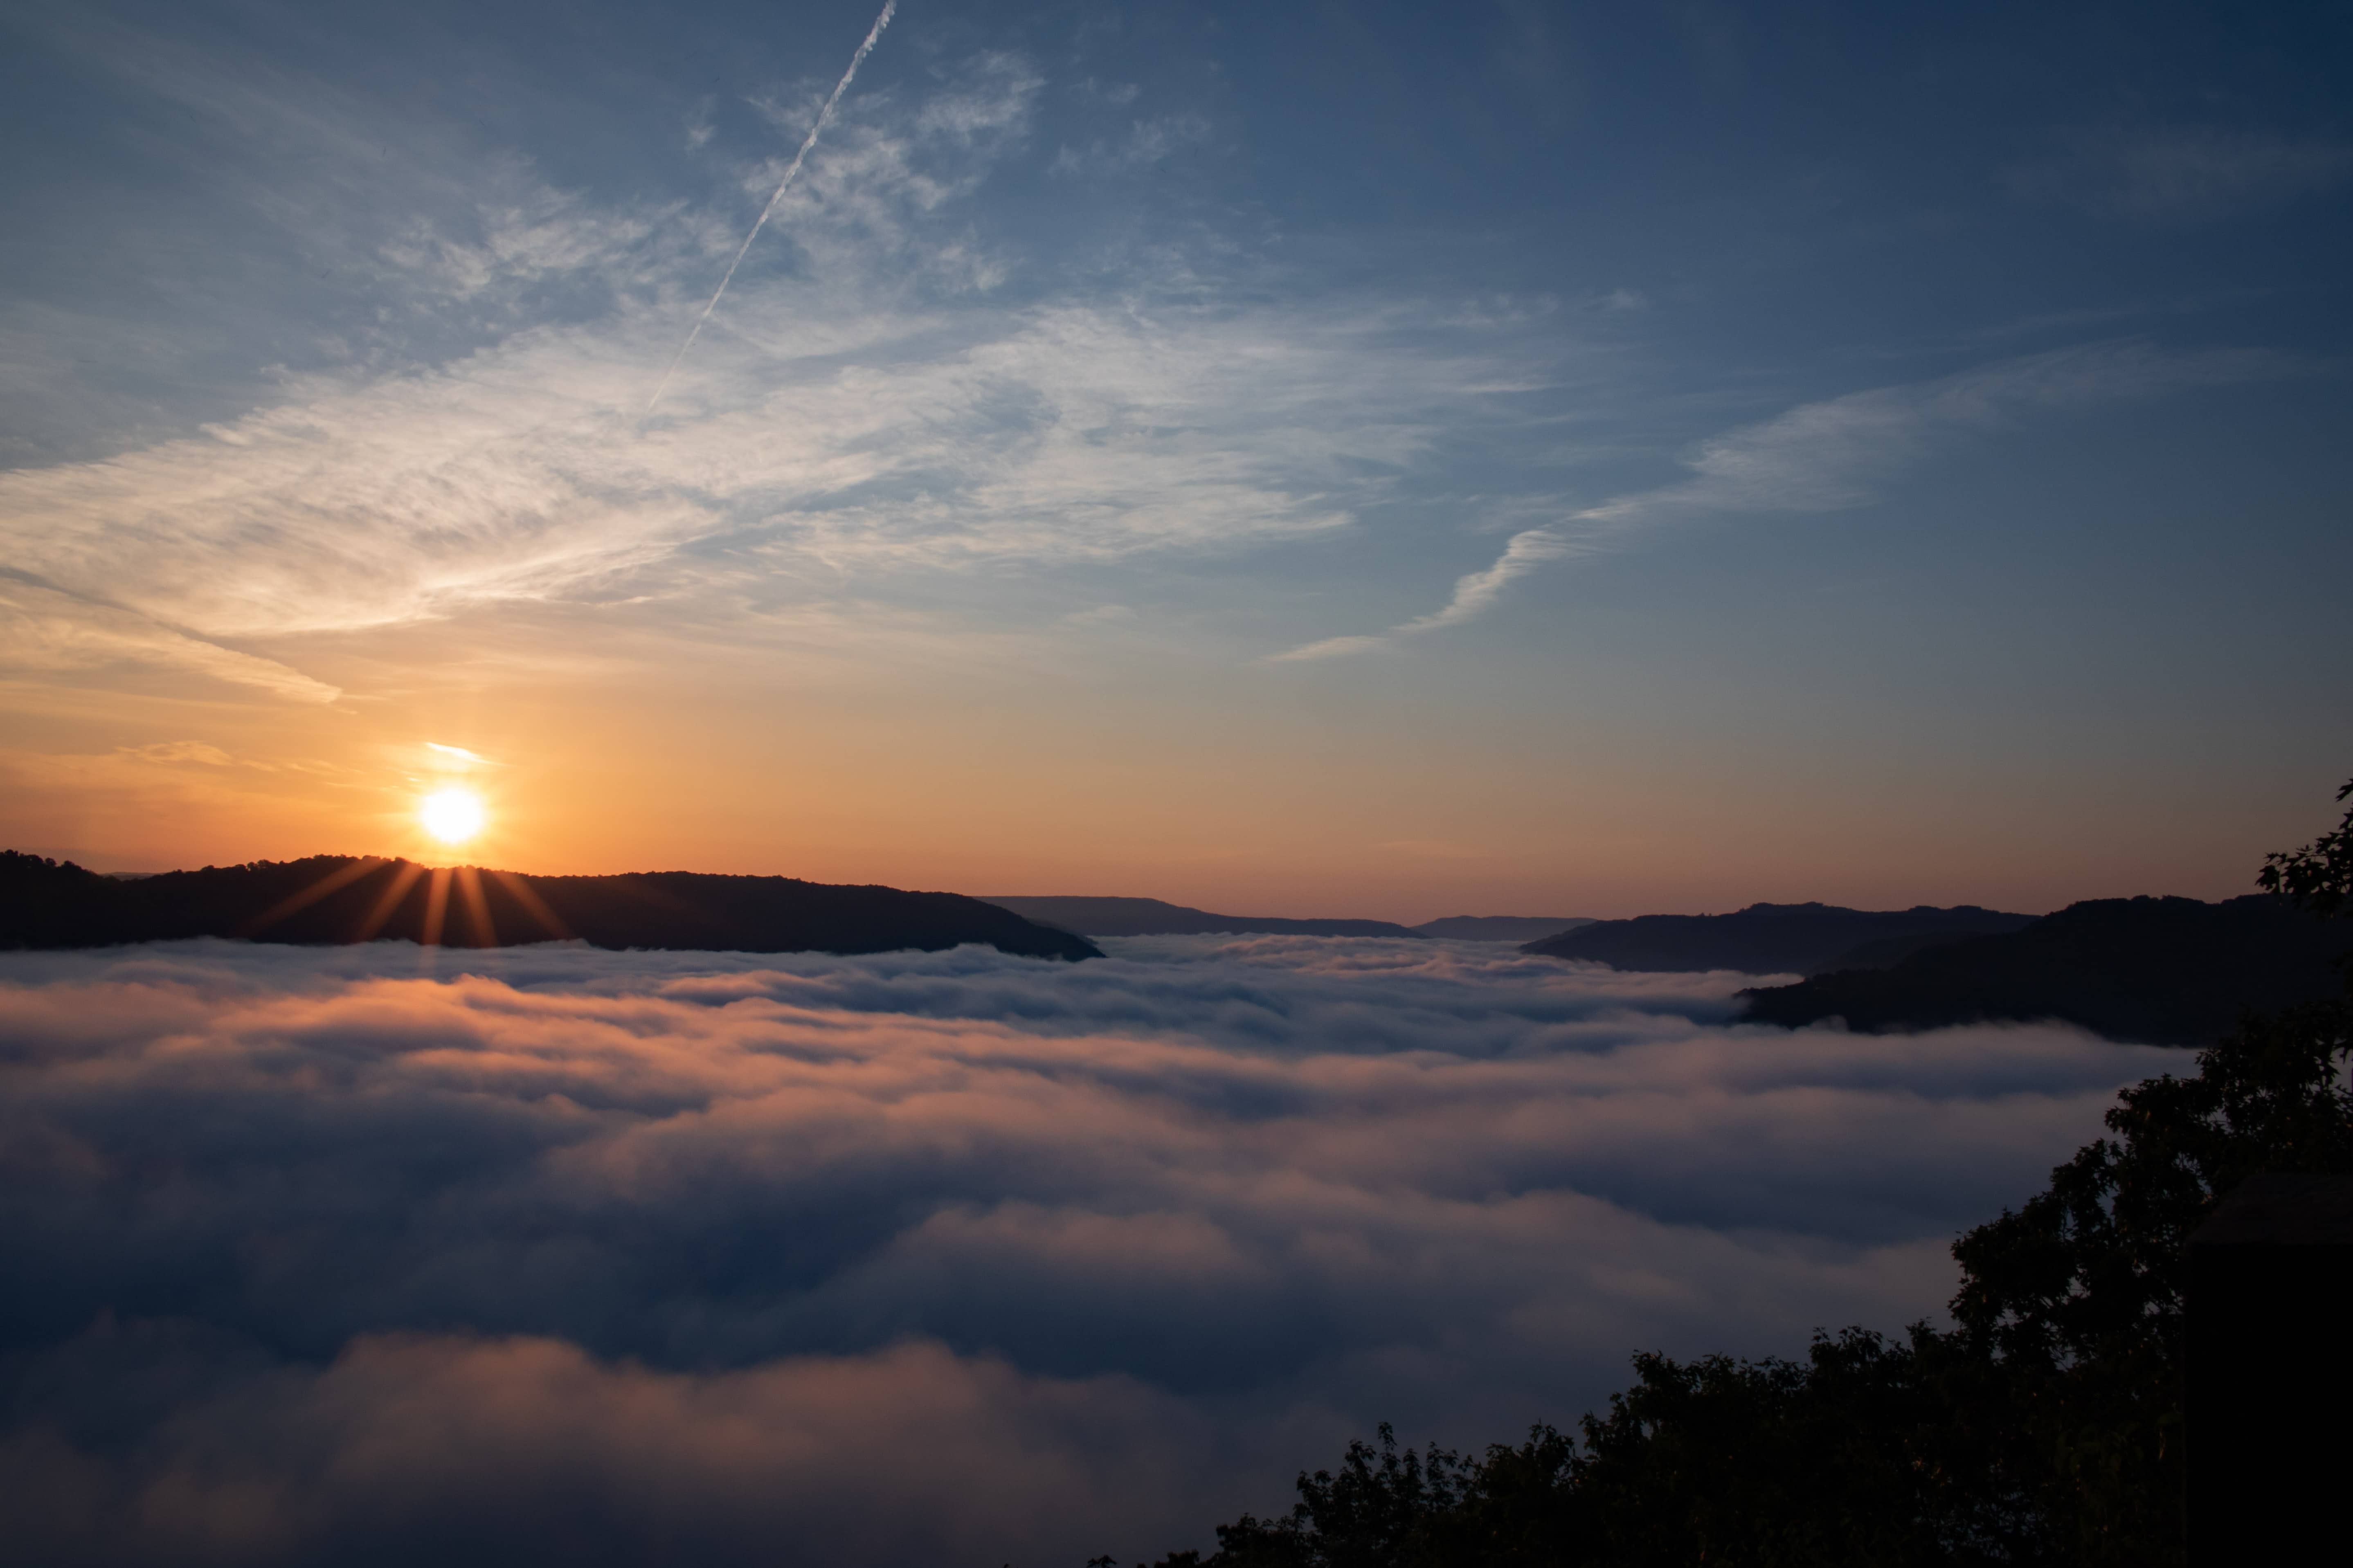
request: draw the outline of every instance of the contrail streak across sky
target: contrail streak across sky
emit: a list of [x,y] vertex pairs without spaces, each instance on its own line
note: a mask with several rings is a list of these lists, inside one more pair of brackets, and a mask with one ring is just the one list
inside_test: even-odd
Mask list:
[[649,416],[724,292],[734,273],[776,205],[794,181],[865,58],[874,47],[895,13],[896,0],[887,0],[885,4],[812,126],[785,174],[722,279],[712,297],[691,330],[646,405],[645,416]]

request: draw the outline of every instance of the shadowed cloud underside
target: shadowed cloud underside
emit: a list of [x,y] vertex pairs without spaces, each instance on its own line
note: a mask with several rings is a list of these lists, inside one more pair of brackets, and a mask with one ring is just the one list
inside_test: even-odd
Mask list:
[[321,951],[200,943],[0,958],[8,1182],[0,1209],[9,1517],[47,1560],[392,1561],[422,1551],[483,1563],[545,1541],[600,1560],[657,1539],[715,1563],[765,1561],[781,1536],[844,1563],[1139,1553],[1187,1539],[1377,1419],[1458,1442],[1574,1413],[1618,1384],[1630,1348],[1779,1350],[1823,1322],[1901,1323],[1950,1292],[1949,1236],[2015,1199],[2094,1127],[2115,1088],[2173,1058],[2044,1028],[1968,1029],[1902,1039],[1725,1028],[1739,975],[1625,975],[1466,943],[1269,938],[1114,940],[1109,960],[1052,967],[976,950],[850,959],[606,953],[556,947],[427,955],[406,944]]

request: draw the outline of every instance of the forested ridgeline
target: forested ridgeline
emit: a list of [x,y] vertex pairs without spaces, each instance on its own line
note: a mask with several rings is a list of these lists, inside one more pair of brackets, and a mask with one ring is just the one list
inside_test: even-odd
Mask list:
[[1656,914],[1593,921],[1524,944],[1521,951],[1567,960],[1599,963],[1621,970],[1664,972],[1732,970],[1753,974],[1794,973],[1808,975],[1841,969],[1883,966],[1926,947],[2020,930],[2034,922],[2036,916],[1965,906],[1873,911],[1811,902],[1793,904],[1757,903],[1733,913],[1712,915]]
[[[2347,994],[2244,1018],[2185,1075],[2154,1078],[2125,1091],[2105,1120],[2109,1132],[2054,1171],[2049,1188],[1955,1242],[1962,1279],[1947,1330],[1918,1323],[1894,1338],[1859,1327],[1820,1335],[1801,1360],[1635,1357],[1633,1384],[1566,1433],[1546,1426],[1476,1455],[1399,1448],[1385,1426],[1377,1444],[1353,1443],[1335,1470],[1300,1476],[1290,1512],[1219,1525],[1216,1551],[1167,1555],[1159,1568],[1430,1568],[1721,1564],[1733,1568],[1995,1564],[2137,1568],[2182,1561],[2185,1240],[2224,1194],[2254,1173],[2353,1174],[2353,990]],[[2271,857],[2258,880],[2313,917],[2353,913],[2353,809],[2337,828],[2304,849]]]
[[2115,1040],[2203,1047],[2225,1037],[2248,1007],[2272,1012],[2328,998],[2338,987],[2329,965],[2343,944],[2341,934],[2284,896],[2257,894],[2214,903],[2173,897],[2087,900],[2068,906],[2018,931],[1933,944],[1883,965],[1844,968],[1788,985],[1743,991],[1744,1019],[1796,1027],[1835,1016],[1859,1031],[1922,1029],[1994,1019],[2066,1021]]
[[985,943],[1018,955],[1075,959],[1102,956],[1091,942],[989,903],[955,894],[814,883],[786,878],[664,872],[599,876],[531,876],[471,868],[432,869],[406,860],[332,856],[170,872],[127,881],[15,851],[0,851],[0,948],[69,948],[208,936],[320,946],[385,939],[455,947],[487,947],[575,938],[604,948],[859,953]]

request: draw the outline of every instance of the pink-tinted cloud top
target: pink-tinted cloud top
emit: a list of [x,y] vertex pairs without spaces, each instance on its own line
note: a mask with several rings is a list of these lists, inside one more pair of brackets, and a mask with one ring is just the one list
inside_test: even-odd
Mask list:
[[557,1552],[584,1561],[773,1561],[779,1541],[833,1563],[1052,1561],[1183,1545],[1241,1507],[1280,1507],[1290,1470],[1387,1418],[1409,1436],[1481,1442],[1595,1404],[1638,1348],[1794,1352],[1816,1326],[1899,1324],[1936,1310],[1951,1286],[1950,1235],[2022,1196],[2096,1124],[2116,1087],[2176,1058],[2054,1028],[1985,1028],[1896,1038],[1729,1026],[1734,975],[1620,975],[1457,943],[1145,938],[1076,969],[974,951],[858,959],[607,953],[560,946],[422,959],[414,947],[276,952],[213,942],[0,960],[0,1258],[5,1258],[5,1504],[47,1562],[491,1560]]

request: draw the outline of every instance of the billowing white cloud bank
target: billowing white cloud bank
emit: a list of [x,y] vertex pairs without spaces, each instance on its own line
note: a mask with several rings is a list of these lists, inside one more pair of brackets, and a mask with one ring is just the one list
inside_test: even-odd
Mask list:
[[1203,1543],[1215,1520],[1285,1505],[1289,1473],[1388,1418],[1409,1437],[1477,1444],[1597,1405],[1637,1349],[1796,1353],[1816,1326],[1896,1326],[1936,1310],[1951,1288],[1950,1236],[2029,1194],[2097,1124],[2116,1087],[2182,1060],[2056,1028],[1978,1028],[1895,1038],[1728,1026],[1736,975],[1618,975],[1462,943],[1150,938],[1075,967],[963,952],[857,958],[606,953],[560,947],[429,956],[407,946],[311,952],[199,942],[73,955],[0,955],[0,1491],[16,1557],[45,1562],[1067,1563]]

